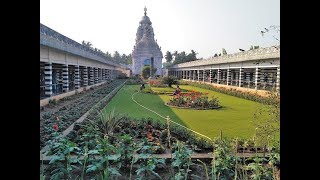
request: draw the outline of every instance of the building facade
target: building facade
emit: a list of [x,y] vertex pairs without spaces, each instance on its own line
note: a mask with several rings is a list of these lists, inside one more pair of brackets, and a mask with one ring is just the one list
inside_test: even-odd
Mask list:
[[141,21],[139,22],[139,26],[136,35],[136,42],[133,49],[132,54],[132,75],[141,74],[142,70],[144,66],[150,65],[152,57],[154,60],[153,66],[157,69],[155,75],[161,75],[162,61],[163,55],[161,51],[161,49],[154,38],[154,33],[150,19],[147,15],[147,10],[145,7],[144,11],[145,11]]
[[63,35],[40,23],[40,99],[47,99],[51,97],[94,85],[103,83],[110,79],[114,79],[121,73],[128,73],[128,68],[114,62],[112,62],[98,52],[95,51]]
[[280,91],[280,46],[271,46],[273,47],[261,48],[232,54],[228,54],[216,57],[212,57],[207,59],[192,61],[175,65],[169,68],[168,69],[168,74],[176,77],[180,79],[213,84],[219,84],[229,86],[259,90],[265,90],[270,91],[275,90]]

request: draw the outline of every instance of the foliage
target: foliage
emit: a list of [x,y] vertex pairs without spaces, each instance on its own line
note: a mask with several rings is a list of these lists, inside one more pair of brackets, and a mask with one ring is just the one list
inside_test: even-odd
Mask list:
[[118,113],[116,113],[114,109],[108,114],[106,114],[100,111],[99,114],[99,120],[101,120],[96,122],[92,121],[91,122],[93,123],[103,132],[105,137],[107,137],[112,136],[115,128],[118,125],[123,121],[126,119],[121,115]]
[[193,61],[197,60],[198,58],[195,56],[199,53],[197,53],[193,50],[190,50],[192,51],[188,54],[187,55],[185,51],[183,51],[179,53],[178,51],[174,51],[174,53],[172,55],[175,57],[173,62],[172,65],[186,62]]
[[[276,149],[280,149],[279,145],[277,142],[280,136],[280,101],[273,100],[278,103],[275,103],[270,105],[266,107],[259,107],[254,114],[253,118],[253,122],[256,128],[256,134],[257,142],[260,146],[264,146],[264,147],[272,145],[274,145]],[[270,95],[272,96],[269,97],[273,99],[278,99],[280,98],[278,93]]]
[[174,168],[176,168],[177,172],[175,175],[175,179],[178,180],[183,179],[187,179],[188,173],[191,172],[190,168],[189,168],[192,163],[191,158],[192,150],[187,148],[183,142],[177,141],[174,145],[173,149],[174,153],[171,155],[173,156],[171,166]]
[[170,51],[167,51],[165,55],[165,58],[167,63],[171,63],[173,58],[173,57]]
[[126,81],[126,85],[140,85],[144,82],[143,81],[140,76],[141,75],[137,75],[132,77],[131,77]]
[[[142,76],[144,79],[148,79],[150,76],[150,66],[144,66],[142,69]],[[153,68],[153,75],[157,70],[157,68]]]
[[[118,79],[108,84],[108,82],[92,90],[88,90],[80,95],[74,95],[69,99],[73,102],[59,107],[57,111],[51,112],[51,108],[47,108],[41,111],[42,115],[40,123],[40,148],[45,146],[47,141],[53,138],[53,130],[51,127],[56,123],[59,127],[59,132],[63,131],[79,118],[86,112],[94,105],[116,88],[125,81],[124,80]],[[67,99],[65,99],[62,101],[57,101],[57,106],[61,103]],[[105,105],[108,101],[101,103],[101,106]]]
[[161,81],[162,81],[163,84],[167,84],[169,86],[167,87],[172,87],[173,84],[178,84],[177,78],[176,78],[173,76],[165,76],[167,77],[163,77]]
[[158,79],[150,79],[148,82],[151,87],[166,87],[166,86],[163,82],[162,80]]
[[133,163],[138,163],[138,167],[136,171],[137,176],[138,174],[139,179],[150,177],[152,174],[160,179],[162,179],[159,174],[155,171],[156,167],[160,165],[160,166],[165,164],[165,163],[164,159],[160,159],[153,157],[151,153],[153,148],[159,148],[156,146],[152,146],[152,144],[146,139],[145,138],[143,142],[139,144],[139,154],[133,159]]
[[184,107],[196,109],[214,109],[220,107],[220,104],[218,98],[213,96],[209,101],[207,94],[209,93],[204,93],[204,94],[200,92],[190,91],[192,92],[183,94],[181,93],[174,96],[168,103],[168,105],[176,106],[180,107]]

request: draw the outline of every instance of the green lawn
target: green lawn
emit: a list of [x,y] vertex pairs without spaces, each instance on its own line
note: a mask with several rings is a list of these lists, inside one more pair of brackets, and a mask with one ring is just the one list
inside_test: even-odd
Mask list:
[[[252,123],[253,114],[257,107],[262,106],[260,103],[255,102],[220,93],[187,85],[182,85],[179,87],[183,90],[192,90],[209,93],[209,97],[213,95],[218,97],[223,107],[217,110],[196,110],[172,108],[164,105],[172,96],[164,95],[158,95],[139,93],[134,96],[135,100],[164,116],[169,115],[172,120],[188,127],[196,131],[212,138],[218,136],[219,136],[221,128],[224,137],[231,137],[248,138],[253,136],[254,132],[254,127]],[[131,100],[131,95],[140,87],[137,85],[125,85],[104,109],[107,112],[115,108],[117,111],[128,114],[129,116],[138,118],[145,117],[149,117],[163,121],[163,120],[153,113],[144,109],[136,104]],[[160,88],[151,88],[158,91],[162,90]],[[166,90],[170,90],[167,87]],[[173,87],[172,91],[174,91]]]

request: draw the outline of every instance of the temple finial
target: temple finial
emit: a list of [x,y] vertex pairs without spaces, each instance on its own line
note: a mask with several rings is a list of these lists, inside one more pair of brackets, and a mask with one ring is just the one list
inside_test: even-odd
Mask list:
[[147,13],[146,14],[147,9],[145,5],[144,10],[145,11],[144,13],[145,17]]

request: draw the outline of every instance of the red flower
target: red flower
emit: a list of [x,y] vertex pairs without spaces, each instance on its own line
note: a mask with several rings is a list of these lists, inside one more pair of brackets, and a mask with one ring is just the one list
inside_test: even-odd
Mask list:
[[206,96],[208,93],[209,92],[205,92]]
[[58,124],[54,124],[53,127],[54,130],[57,131],[58,131],[59,127]]

